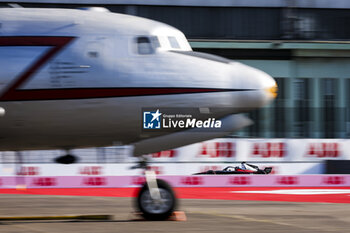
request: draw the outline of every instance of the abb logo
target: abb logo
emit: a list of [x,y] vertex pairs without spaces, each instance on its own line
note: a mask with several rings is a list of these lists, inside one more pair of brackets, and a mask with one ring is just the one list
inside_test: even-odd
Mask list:
[[24,166],[23,165],[17,173],[17,175],[26,176],[30,176],[39,175],[39,167],[27,166],[29,167]]
[[183,177],[180,182],[181,184],[186,185],[201,185],[205,182],[203,182],[203,178],[201,177]]
[[99,186],[106,185],[107,183],[106,178],[104,177],[88,177],[83,179],[83,183],[84,185],[93,186]]
[[229,184],[234,185],[249,185],[253,182],[251,182],[251,178],[249,177],[243,177],[239,176],[237,177],[231,177],[229,180]]
[[299,181],[297,177],[293,176],[283,176],[281,177],[277,177],[276,183],[277,182],[278,184],[285,185],[295,185],[299,184]]
[[327,157],[329,158],[340,157],[341,153],[339,148],[339,144],[337,143],[311,143],[309,146],[309,148],[306,157],[312,157],[323,158]]
[[131,183],[133,185],[143,185],[146,181],[145,177],[133,177]]
[[272,143],[268,142],[266,143],[254,143],[253,146],[253,151],[252,156],[255,157],[269,158],[274,157],[280,158],[285,157],[286,152],[285,143],[281,142],[274,142]]
[[32,185],[35,186],[55,186],[57,185],[57,181],[56,178],[48,177],[39,177],[41,178],[37,178],[33,179]]
[[79,174],[84,175],[101,175],[102,173],[102,167],[100,166],[86,166],[84,167],[80,167],[79,172]]
[[341,185],[345,184],[345,177],[339,176],[331,176],[329,177],[325,177],[323,181],[324,184],[335,185]]
[[156,153],[152,153],[151,156],[153,158],[173,158],[177,156],[175,155],[177,155],[175,150],[167,150],[165,151],[158,152]]
[[212,158],[219,158],[219,157],[223,158],[227,158],[234,157],[235,155],[235,147],[234,149],[235,144],[231,142],[208,142],[206,143],[202,143],[202,148],[201,146],[200,154],[197,156]]
[[213,171],[218,170],[222,170],[222,167],[220,166],[202,166],[201,168],[200,166],[199,172],[205,172],[209,170],[215,170]]
[[163,167],[159,166],[147,166],[147,170],[152,171],[154,171],[156,175],[164,174],[163,173]]

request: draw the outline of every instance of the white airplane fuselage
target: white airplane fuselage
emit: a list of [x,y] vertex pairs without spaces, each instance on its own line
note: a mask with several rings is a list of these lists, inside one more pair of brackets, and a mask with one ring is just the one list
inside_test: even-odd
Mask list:
[[152,136],[141,134],[141,109],[146,107],[213,108],[223,108],[227,110],[216,118],[223,118],[247,110],[262,107],[273,99],[269,90],[277,85],[272,78],[263,72],[239,63],[213,56],[193,52],[184,35],[178,30],[165,24],[133,16],[78,10],[56,9],[0,9],[0,107],[6,111],[0,118],[0,150],[11,150],[90,147],[111,145],[115,143],[127,144],[139,142]]

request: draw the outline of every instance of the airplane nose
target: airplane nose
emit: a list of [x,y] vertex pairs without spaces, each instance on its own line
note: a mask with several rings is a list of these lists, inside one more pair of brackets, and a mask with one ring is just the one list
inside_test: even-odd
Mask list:
[[252,71],[254,72],[254,76],[251,78],[255,81],[256,89],[260,91],[262,96],[261,101],[262,99],[261,106],[264,106],[271,102],[272,100],[276,98],[278,93],[278,89],[276,81],[269,75],[264,72],[259,70]]
[[275,99],[278,95],[278,87],[276,81],[275,84],[269,87],[267,87],[264,89],[267,95],[272,98]]
[[242,66],[241,68],[243,77],[241,83],[244,89],[252,90],[253,91],[248,98],[250,99],[259,107],[265,106],[267,104],[277,97],[278,89],[276,81],[272,77],[266,73],[262,71],[252,67],[245,65],[241,64]]
[[276,81],[269,75],[259,70],[259,71],[256,78],[260,81],[260,85],[261,85],[260,89],[265,92],[266,97],[270,100],[272,100],[276,98],[278,94],[278,87]]

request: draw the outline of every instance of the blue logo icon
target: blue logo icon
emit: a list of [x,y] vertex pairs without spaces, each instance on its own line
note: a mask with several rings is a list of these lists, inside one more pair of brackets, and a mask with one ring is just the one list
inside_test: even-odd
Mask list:
[[148,111],[144,111],[143,114],[143,128],[146,129],[160,129],[161,127],[161,117],[162,113],[159,112],[159,109],[156,109],[158,110],[154,112]]

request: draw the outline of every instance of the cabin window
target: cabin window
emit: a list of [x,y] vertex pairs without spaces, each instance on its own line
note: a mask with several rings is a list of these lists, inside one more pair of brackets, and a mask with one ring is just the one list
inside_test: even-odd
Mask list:
[[171,48],[176,49],[180,49],[179,43],[178,42],[176,38],[172,36],[169,36],[168,39],[171,46]]
[[137,49],[139,54],[144,54],[142,55],[148,54],[152,54],[153,52],[152,44],[151,43],[150,38],[146,37],[138,37],[137,40]]
[[160,42],[157,36],[154,36],[150,37],[152,44],[153,48],[157,48],[161,47]]

